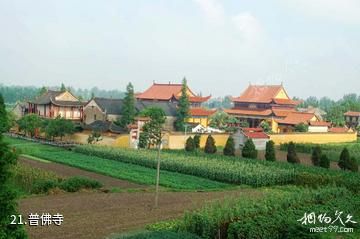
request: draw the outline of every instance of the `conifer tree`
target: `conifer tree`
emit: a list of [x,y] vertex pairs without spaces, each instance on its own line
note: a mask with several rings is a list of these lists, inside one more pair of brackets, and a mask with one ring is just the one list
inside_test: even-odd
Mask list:
[[120,123],[119,125],[124,128],[129,124],[133,123],[134,122],[135,114],[136,114],[135,103],[134,89],[132,84],[130,83],[127,85],[126,92],[123,102],[123,105],[121,111],[121,116]]
[[274,141],[270,140],[271,141],[266,142],[265,159],[268,161],[276,161],[275,149],[274,145]]
[[184,131],[185,127],[185,122],[186,120],[189,116],[189,109],[190,105],[189,100],[187,93],[187,82],[185,77],[182,82],[181,95],[179,99],[176,117],[175,125],[175,129],[178,131]]
[[66,90],[66,88],[64,84],[65,83],[61,83],[60,91],[63,92],[67,91]]
[[250,137],[245,143],[245,144],[242,150],[242,156],[246,158],[250,158],[255,159],[257,158],[257,153],[258,153],[252,139]]
[[290,163],[300,163],[300,161],[296,153],[295,148],[295,144],[292,142],[291,141],[288,145],[287,160]]
[[188,137],[187,141],[186,139],[185,149],[186,151],[191,152],[195,150],[195,146],[194,141],[192,137]]
[[223,152],[224,155],[231,156],[235,156],[235,147],[234,140],[232,136],[229,136],[225,145]]
[[356,159],[354,158],[356,157],[351,157],[349,162],[348,164],[348,168],[347,166],[348,170],[349,170],[353,172],[358,172],[358,163]]
[[330,161],[328,157],[326,157],[328,156],[324,154],[322,155],[321,156],[319,161],[319,165],[318,166],[325,168],[329,168],[330,166]]
[[217,149],[216,147],[214,138],[213,138],[210,134],[207,138],[204,150],[205,153],[212,154],[216,153]]
[[322,155],[322,154],[320,146],[317,146],[313,148],[311,159],[314,166],[320,166],[320,159]]
[[347,148],[345,147],[342,151],[340,155],[340,158],[338,164],[339,167],[344,170],[348,169],[348,165],[350,160],[350,154]]
[[194,137],[194,143],[195,149],[199,149],[200,147],[200,141],[201,135],[200,134],[196,134]]

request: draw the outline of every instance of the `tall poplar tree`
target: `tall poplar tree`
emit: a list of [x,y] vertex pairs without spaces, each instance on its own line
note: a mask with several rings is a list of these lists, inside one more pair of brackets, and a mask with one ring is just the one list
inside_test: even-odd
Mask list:
[[121,111],[121,118],[119,124],[120,126],[124,128],[129,124],[134,122],[135,114],[136,114],[135,103],[134,89],[132,84],[130,83],[129,83],[126,88],[126,90],[125,97],[123,101],[123,105]]
[[190,104],[189,99],[187,93],[187,82],[185,77],[182,82],[181,95],[179,99],[176,117],[175,125],[175,129],[178,131],[184,131],[185,127],[185,121],[189,116],[189,112]]

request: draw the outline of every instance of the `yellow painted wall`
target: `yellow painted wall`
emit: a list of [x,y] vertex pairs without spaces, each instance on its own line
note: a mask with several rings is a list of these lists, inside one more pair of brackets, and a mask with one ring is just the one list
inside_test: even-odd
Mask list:
[[190,117],[192,118],[188,118],[187,122],[190,123],[196,123],[200,124],[205,127],[209,126],[208,125],[208,121],[209,123],[208,117],[196,118]]
[[281,89],[277,95],[274,97],[277,99],[289,99],[285,91],[283,90],[285,89]]
[[130,138],[129,134],[125,134],[127,135],[121,135],[115,139],[115,140],[112,145],[112,146],[125,148],[129,148],[130,146]]
[[356,141],[357,139],[357,133],[355,132],[353,133],[299,133],[277,134],[272,134],[270,135],[270,139],[274,141],[276,145],[278,145],[282,143],[287,143],[291,141],[295,143],[316,143],[320,144],[329,143],[339,143]]
[[[185,143],[188,137],[193,137],[196,135],[194,134],[187,134],[186,136],[183,134],[170,134],[166,136],[167,145],[164,145],[164,148],[175,149],[183,149],[185,145]],[[227,140],[229,136],[228,134],[212,134],[213,137],[215,141],[216,146],[225,146]],[[208,136],[207,134],[203,134],[205,135],[201,135],[200,142],[200,147],[205,147],[206,140]]]

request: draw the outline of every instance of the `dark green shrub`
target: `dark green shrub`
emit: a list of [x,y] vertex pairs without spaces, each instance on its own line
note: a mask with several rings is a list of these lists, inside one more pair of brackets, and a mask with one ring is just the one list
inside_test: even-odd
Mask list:
[[68,192],[75,192],[85,188],[88,189],[94,189],[102,187],[102,184],[99,182],[98,181],[83,177],[79,177],[78,176],[74,177],[71,177],[61,182],[59,186],[62,189]]
[[358,172],[358,164],[357,160],[353,157],[351,157],[349,162],[348,165],[348,169],[353,172]]
[[194,140],[191,136],[186,140],[185,149],[186,151],[191,152],[195,150],[195,147]]
[[213,138],[210,134],[207,138],[204,150],[205,153],[212,154],[216,153],[217,149],[216,147],[214,138]]
[[302,123],[295,125],[294,129],[296,133],[297,132],[308,132],[308,125],[303,123]]
[[229,156],[234,156],[235,154],[235,147],[234,140],[232,136],[228,136],[230,137],[228,138],[225,146],[223,150],[223,154]]
[[320,146],[317,146],[313,148],[311,159],[314,166],[320,166],[320,159],[322,156],[322,152]]
[[184,232],[179,232],[161,231],[151,231],[147,232],[142,232],[131,235],[126,235],[118,237],[115,238],[117,239],[200,239],[199,237],[193,234],[188,233]]
[[341,169],[345,170],[349,167],[347,167],[350,160],[350,154],[347,148],[345,147],[342,151],[340,155],[340,159],[339,160],[338,165]]
[[330,161],[328,157],[326,157],[328,156],[324,154],[322,155],[321,155],[320,159],[319,166],[325,168],[330,168]]
[[248,139],[245,143],[245,144],[242,150],[242,156],[246,158],[250,158],[255,159],[257,158],[257,151],[253,142],[252,139]]
[[268,161],[276,161],[276,157],[274,143],[271,139],[270,141],[266,142],[265,159]]
[[57,181],[53,180],[37,180],[39,181],[35,181],[32,189],[32,193],[38,194],[43,193],[48,193],[49,191],[50,190],[58,186],[59,185]]
[[287,161],[290,163],[300,163],[300,161],[296,153],[295,148],[295,144],[292,142],[290,142],[288,146]]
[[194,141],[195,149],[199,149],[200,147],[200,141],[201,135],[200,134],[196,134],[194,137]]

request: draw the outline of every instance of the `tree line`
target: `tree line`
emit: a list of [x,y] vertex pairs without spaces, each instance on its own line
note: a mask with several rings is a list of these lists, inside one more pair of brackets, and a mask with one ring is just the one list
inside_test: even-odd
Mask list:
[[48,89],[55,90],[68,90],[76,96],[81,100],[88,100],[95,96],[97,97],[112,98],[124,98],[124,92],[119,90],[109,90],[99,89],[98,87],[94,87],[90,89],[67,87],[63,84],[59,86],[50,87],[20,86],[6,86],[0,83],[0,92],[3,96],[5,103],[10,104],[14,104],[19,101],[24,101],[33,99],[43,93]]
[[[354,94],[348,94],[344,95],[341,99],[337,100],[333,100],[327,97],[318,98],[314,96],[309,97],[302,102],[298,107],[302,108],[313,107],[318,107],[326,112],[325,119],[330,122],[331,122],[335,125],[340,126],[344,126],[345,122],[343,114],[348,111],[360,111],[360,95]],[[299,100],[297,97],[293,99]]]

